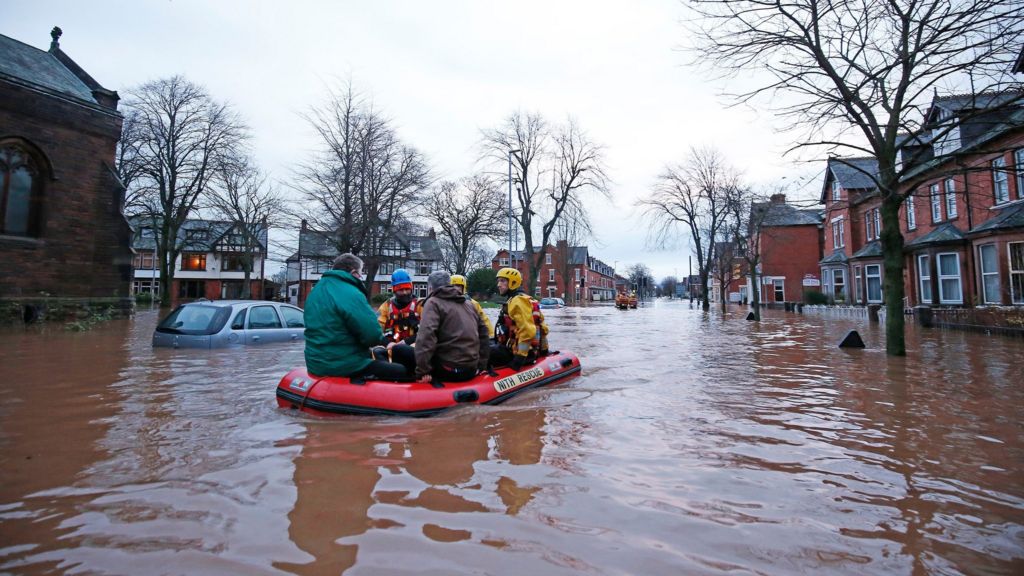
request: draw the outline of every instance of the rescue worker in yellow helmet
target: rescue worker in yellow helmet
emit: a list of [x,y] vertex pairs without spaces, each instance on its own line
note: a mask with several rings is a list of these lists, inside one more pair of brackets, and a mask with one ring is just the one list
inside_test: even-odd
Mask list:
[[451,285],[459,289],[465,295],[467,302],[471,303],[486,326],[488,330],[488,337],[494,338],[494,329],[489,319],[478,302],[469,295],[467,281],[464,275],[453,274],[451,277]]
[[491,350],[491,362],[494,367],[507,365],[517,371],[525,364],[533,362],[539,357],[548,354],[547,327],[537,301],[521,290],[523,277],[518,270],[511,268],[503,268],[497,272],[497,285],[499,293],[508,298],[502,307],[495,326],[495,344]]

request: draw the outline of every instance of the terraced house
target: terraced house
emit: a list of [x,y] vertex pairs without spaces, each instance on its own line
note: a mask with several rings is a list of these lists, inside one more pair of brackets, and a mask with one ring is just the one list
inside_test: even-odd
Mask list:
[[[912,137],[905,135],[900,155],[902,169],[901,192],[910,192],[901,211],[900,227],[904,237],[906,307],[959,308],[1024,305],[1024,102],[1016,91],[993,94],[935,96],[927,112],[923,131]],[[880,198],[872,177],[878,169],[873,158],[829,159],[820,201],[825,205],[825,251],[819,263],[825,291],[833,301],[860,304],[882,303],[882,282]]]
[[[431,228],[424,236],[394,231],[383,243],[378,255],[380,262],[376,276],[371,280],[366,281],[371,296],[391,292],[391,273],[403,267],[413,279],[414,295],[421,298],[427,296],[427,278],[431,272],[442,269],[442,255],[434,232]],[[298,250],[286,260],[287,278],[287,300],[293,304],[303,306],[310,292],[325,272],[332,268],[334,260],[339,254],[330,232],[311,229],[304,219],[299,232]]]

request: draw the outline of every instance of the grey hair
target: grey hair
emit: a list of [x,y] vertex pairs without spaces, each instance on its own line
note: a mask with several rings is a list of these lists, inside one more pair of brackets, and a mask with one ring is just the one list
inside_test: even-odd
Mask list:
[[338,270],[346,271],[351,273],[354,272],[358,273],[362,271],[363,267],[363,261],[357,256],[351,253],[345,253],[340,255],[334,260],[333,269]]
[[428,294],[440,288],[451,284],[451,278],[449,273],[445,271],[433,271],[428,277],[427,284],[428,282]]

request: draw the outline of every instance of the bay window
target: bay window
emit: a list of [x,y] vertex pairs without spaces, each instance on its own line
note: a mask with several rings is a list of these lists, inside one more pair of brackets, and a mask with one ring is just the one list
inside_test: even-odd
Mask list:
[[883,300],[882,296],[881,273],[881,266],[877,264],[865,266],[865,276],[867,288],[867,303],[881,303]]
[[943,253],[937,255],[937,259],[939,283],[939,293],[940,303],[945,304],[962,304],[963,302],[959,262],[959,254],[955,253]]
[[1009,273],[1011,292],[1011,302],[1014,304],[1024,304],[1024,242],[1012,242],[1008,244],[1009,268]]
[[987,244],[979,247],[979,265],[982,283],[982,302],[986,304],[999,304],[1001,300],[1000,289],[997,248],[994,244]]
[[928,255],[919,255],[918,262],[919,294],[921,303],[931,303],[933,298],[932,293],[931,281],[930,258]]

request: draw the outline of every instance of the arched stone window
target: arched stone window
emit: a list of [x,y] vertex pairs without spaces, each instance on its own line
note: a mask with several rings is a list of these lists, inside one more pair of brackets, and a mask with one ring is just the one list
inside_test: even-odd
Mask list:
[[40,232],[40,217],[43,188],[43,173],[40,169],[40,164],[26,147],[14,141],[0,141],[0,235],[38,237]]

